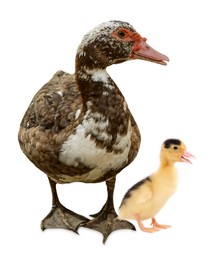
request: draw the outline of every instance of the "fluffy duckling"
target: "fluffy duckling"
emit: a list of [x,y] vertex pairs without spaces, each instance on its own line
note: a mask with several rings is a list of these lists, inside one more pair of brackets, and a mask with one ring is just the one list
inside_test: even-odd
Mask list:
[[[174,164],[177,162],[183,162],[192,163],[189,159],[194,157],[192,154],[186,151],[186,147],[184,143],[177,139],[167,139],[162,145],[160,156],[160,165],[157,171],[151,175],[137,183],[129,189],[123,198],[119,210],[119,219],[135,219],[137,222],[141,230],[143,231],[152,233],[161,229],[165,229],[171,227],[168,225],[158,224],[156,220],[155,221],[155,216],[160,210],[176,190],[177,186],[178,173],[176,168]],[[142,222],[142,221],[150,218],[152,219],[151,227],[145,227]]]

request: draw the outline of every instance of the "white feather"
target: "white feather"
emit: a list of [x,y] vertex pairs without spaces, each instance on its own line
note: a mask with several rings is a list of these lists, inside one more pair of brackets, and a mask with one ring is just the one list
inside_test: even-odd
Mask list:
[[[87,175],[86,177],[87,181],[91,181],[96,180],[100,176],[106,172],[110,170],[116,170],[122,167],[126,162],[127,164],[129,150],[131,145],[131,125],[129,121],[129,124],[127,134],[123,136],[118,135],[116,144],[114,144],[114,148],[119,149],[123,152],[119,153],[109,152],[105,148],[97,147],[95,141],[91,138],[90,134],[87,135],[91,130],[94,135],[97,130],[98,138],[100,140],[109,141],[112,137],[106,133],[106,129],[108,125],[108,121],[103,118],[104,116],[98,113],[92,113],[91,117],[89,109],[86,114],[82,123],[78,125],[75,133],[70,135],[66,141],[63,144],[60,151],[60,161],[69,166],[77,167],[79,163],[81,163],[86,166],[92,169],[89,173],[83,175],[83,179]],[[101,117],[102,120],[97,122],[92,118]],[[69,176],[64,177],[69,180],[73,179]]]

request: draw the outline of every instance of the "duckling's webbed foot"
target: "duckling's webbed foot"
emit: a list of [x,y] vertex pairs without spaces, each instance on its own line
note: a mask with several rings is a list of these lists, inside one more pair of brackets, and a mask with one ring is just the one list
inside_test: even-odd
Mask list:
[[52,192],[53,201],[53,205],[51,210],[49,214],[42,220],[41,224],[41,228],[43,231],[48,228],[62,228],[71,230],[76,233],[77,233],[78,228],[83,224],[90,220],[89,219],[74,212],[64,207],[59,201],[56,190],[56,183],[49,179],[50,184]]
[[142,222],[139,214],[137,213],[134,215],[137,222],[141,230],[145,232],[152,233],[159,231],[161,229],[166,229],[170,227],[172,226],[166,225],[158,224],[154,217],[152,219],[151,226],[153,227],[145,227]]
[[135,230],[135,229],[134,225],[127,221],[118,219],[118,217],[114,209],[113,200],[113,194],[115,182],[115,178],[111,179],[106,182],[107,186],[108,194],[108,198],[105,204],[101,210],[96,214],[90,215],[95,218],[82,225],[82,226],[101,232],[103,235],[103,243],[105,243],[108,237],[113,231],[121,229],[130,229]]
[[154,228],[155,227],[162,229],[166,229],[172,227],[169,225],[165,225],[157,223],[156,219],[154,218],[152,218],[152,220],[151,224]]

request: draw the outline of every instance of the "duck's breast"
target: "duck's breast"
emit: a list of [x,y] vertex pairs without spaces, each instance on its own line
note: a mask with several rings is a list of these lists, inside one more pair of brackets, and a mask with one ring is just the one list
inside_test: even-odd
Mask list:
[[82,164],[91,169],[90,172],[86,173],[83,177],[87,181],[95,181],[100,178],[105,174],[110,171],[117,171],[122,168],[127,164],[128,160],[128,155],[130,150],[131,144],[131,124],[129,120],[127,133],[123,135],[117,134],[117,136],[114,143],[112,143],[113,136],[107,133],[107,128],[109,123],[104,116],[97,113],[91,116],[89,110],[85,115],[83,120],[77,127],[75,132],[68,137],[66,141],[62,144],[59,157],[60,161],[66,165],[76,167],[80,164]]

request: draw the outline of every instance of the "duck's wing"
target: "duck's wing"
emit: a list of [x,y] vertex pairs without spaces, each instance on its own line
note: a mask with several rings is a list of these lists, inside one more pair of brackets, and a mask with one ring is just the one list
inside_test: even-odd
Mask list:
[[79,116],[80,112],[82,108],[82,100],[75,81],[74,75],[71,75],[62,71],[58,71],[52,78],[49,82],[42,87],[34,97],[25,114],[21,123],[21,128],[30,129],[38,127],[44,131],[49,129],[49,131],[57,132],[73,124],[73,123]]
[[72,181],[64,179],[70,175],[77,180],[82,175],[90,171],[90,168],[85,165],[78,163],[77,167],[71,167],[63,164],[59,159],[59,157],[61,146],[68,137],[70,135],[74,132],[81,118],[82,104],[82,99],[73,75],[60,71],[58,71],[47,84],[46,84],[37,92],[27,110],[22,120],[19,131],[18,137],[21,149],[25,154],[37,167],[48,175],[52,179],[60,183]]

